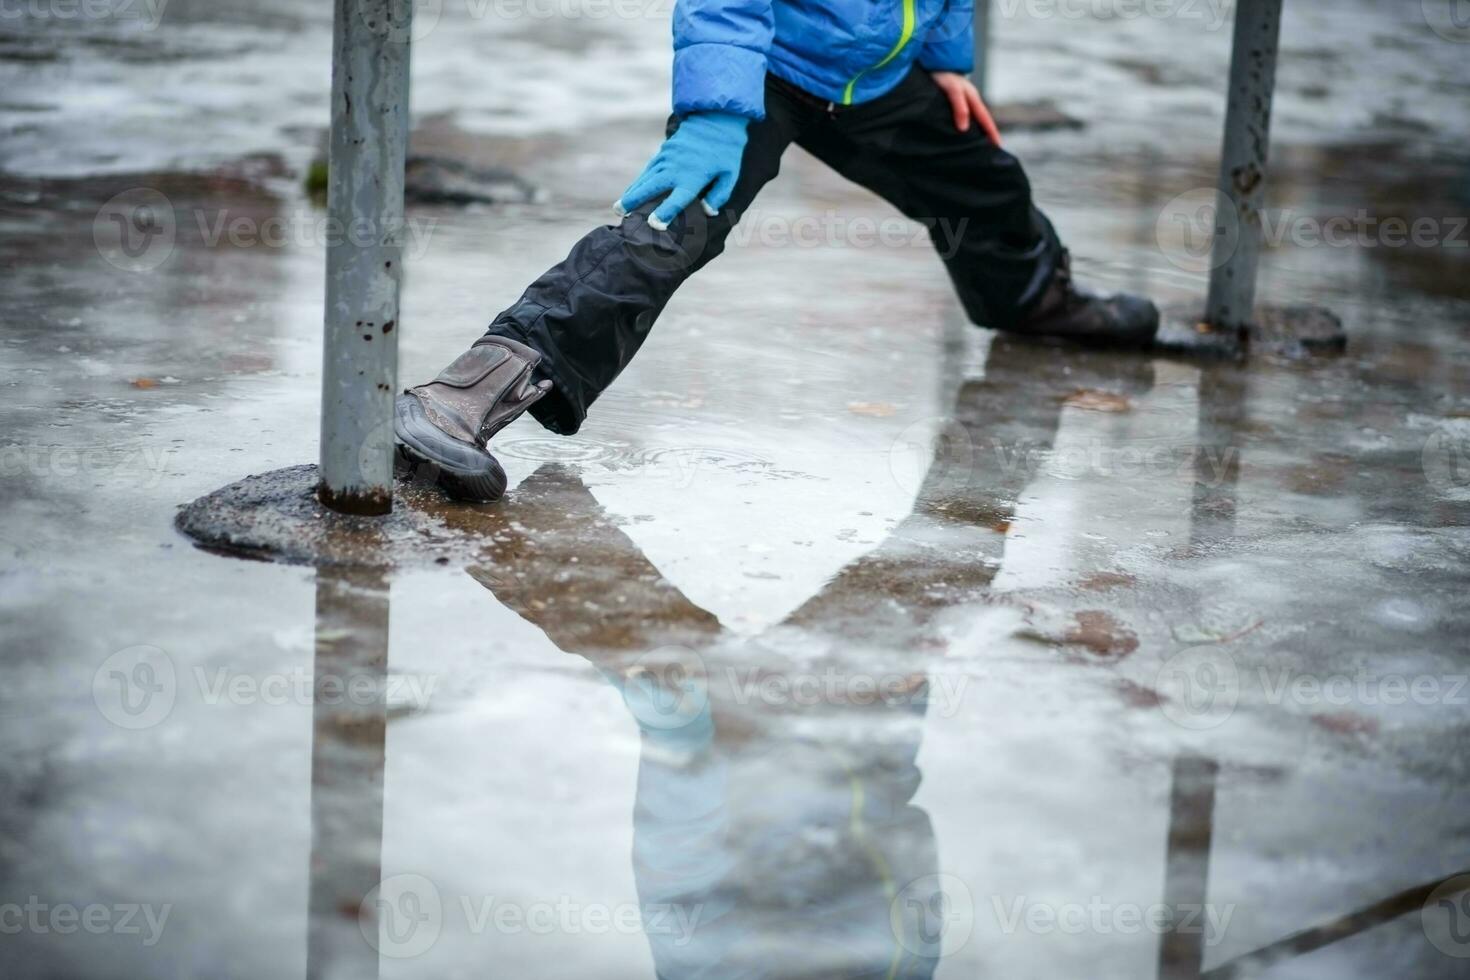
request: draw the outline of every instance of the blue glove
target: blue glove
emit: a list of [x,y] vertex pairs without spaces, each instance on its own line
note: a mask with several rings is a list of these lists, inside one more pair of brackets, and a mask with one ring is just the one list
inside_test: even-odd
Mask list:
[[710,111],[692,113],[683,119],[675,133],[666,140],[645,169],[613,206],[621,216],[663,193],[668,195],[647,220],[650,227],[662,231],[708,187],[701,203],[707,215],[713,217],[728,201],[738,178],[749,122],[747,117],[723,112]]

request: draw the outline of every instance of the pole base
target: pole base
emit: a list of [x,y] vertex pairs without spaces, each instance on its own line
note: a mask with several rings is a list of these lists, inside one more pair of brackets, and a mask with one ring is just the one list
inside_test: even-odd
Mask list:
[[[400,479],[395,489],[391,513],[380,517],[342,514],[323,505],[317,495],[320,479],[317,465],[305,464],[249,476],[181,507],[174,525],[201,548],[241,558],[315,566],[402,567],[434,564],[463,566],[473,562],[496,527],[495,508],[450,503],[436,488]],[[484,529],[476,527],[482,511]]]
[[366,516],[384,516],[392,512],[392,499],[391,492],[384,490],[362,493],[340,492],[332,490],[324,480],[317,485],[316,498],[324,505],[337,513]]
[[1218,327],[1204,320],[1196,310],[1167,310],[1155,346],[1160,352],[1201,359],[1243,360],[1251,355],[1266,355],[1293,359],[1342,353],[1347,347],[1347,336],[1340,318],[1327,309],[1313,306],[1262,306],[1257,308],[1255,321],[1242,330]]

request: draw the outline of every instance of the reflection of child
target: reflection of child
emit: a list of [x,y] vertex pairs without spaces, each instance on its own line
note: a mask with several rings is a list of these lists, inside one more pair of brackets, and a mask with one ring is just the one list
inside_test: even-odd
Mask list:
[[630,361],[676,288],[722,251],[731,227],[778,171],[782,152],[793,142],[929,228],[969,318],[980,326],[1095,344],[1146,346],[1157,330],[1159,313],[1150,301],[1131,296],[1098,297],[1073,286],[1068,254],[1031,198],[1030,185],[1019,162],[1003,149],[978,92],[963,73],[971,69],[973,0],[679,0],[674,15],[674,109],[663,145],[617,203],[622,222],[593,230],[492,323],[487,333],[434,380],[399,397],[394,424],[404,462],[437,466],[439,483],[455,498],[490,501],[505,492],[505,473],[485,447],[490,437],[527,409],[554,433],[574,434],[595,399]]

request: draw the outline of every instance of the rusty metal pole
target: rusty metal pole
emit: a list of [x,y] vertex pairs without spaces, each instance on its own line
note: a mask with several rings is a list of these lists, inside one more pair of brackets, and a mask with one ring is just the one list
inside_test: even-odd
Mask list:
[[404,171],[409,122],[409,65],[412,0],[336,0],[329,161],[326,285],[319,499],[334,511],[381,516],[391,510],[393,436],[392,415],[397,382],[397,348],[404,217]]
[[1262,214],[1265,197],[1271,118],[1279,45],[1283,0],[1239,0],[1236,13],[1226,121],[1220,176],[1221,207],[1232,207],[1235,220],[1223,214],[1218,221],[1205,321],[1216,327],[1242,332],[1250,326],[1254,312],[1258,264],[1262,241]]
[[991,29],[991,0],[974,0],[974,23],[973,27],[974,41],[974,64],[970,78],[983,97],[987,93],[989,66],[989,52]]

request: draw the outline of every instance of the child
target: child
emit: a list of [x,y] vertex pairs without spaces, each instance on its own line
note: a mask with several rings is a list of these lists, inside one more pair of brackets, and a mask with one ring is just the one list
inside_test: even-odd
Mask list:
[[721,252],[732,226],[776,173],[784,150],[794,142],[848,178],[879,194],[930,231],[969,318],[980,326],[1095,345],[1145,346],[1154,338],[1160,317],[1152,302],[1136,296],[1095,296],[1073,286],[1068,256],[1047,219],[1033,206],[1028,180],[1018,161],[1004,150],[968,73],[973,57],[973,0],[678,0],[674,15],[673,113],[662,148],[615,205],[622,222],[593,230],[490,325],[487,333],[432,381],[398,397],[394,418],[400,462],[436,467],[439,485],[456,500],[491,501],[503,495],[507,476],[485,446],[493,435],[528,409],[546,428],[561,434],[576,433],[589,407],[633,357],[659,314],[681,284]]

